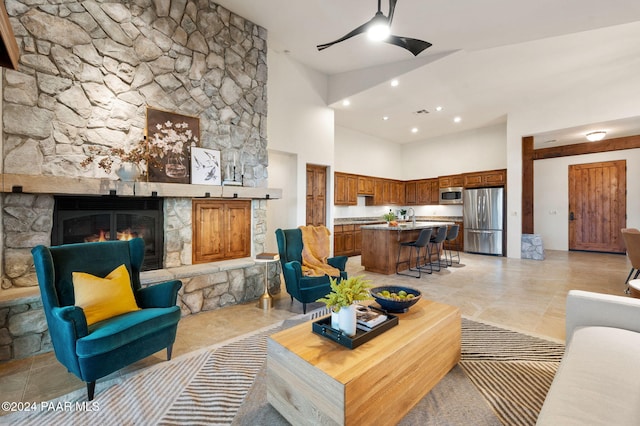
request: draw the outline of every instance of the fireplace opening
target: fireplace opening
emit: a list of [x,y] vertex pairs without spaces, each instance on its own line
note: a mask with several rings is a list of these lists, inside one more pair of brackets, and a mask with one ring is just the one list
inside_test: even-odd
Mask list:
[[113,240],[127,240],[138,237],[142,238],[145,242],[145,256],[142,270],[162,269],[163,249],[164,245],[163,236],[163,222],[162,199],[138,197],[134,198],[111,196],[98,197],[80,196],[56,196],[53,216],[52,245],[56,245]]

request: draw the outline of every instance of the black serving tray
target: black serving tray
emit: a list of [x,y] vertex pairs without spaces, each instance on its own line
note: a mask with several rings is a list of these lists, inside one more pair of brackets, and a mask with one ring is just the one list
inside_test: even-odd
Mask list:
[[387,320],[367,331],[357,328],[354,336],[348,336],[341,331],[331,327],[331,315],[322,318],[312,323],[312,328],[313,332],[329,339],[349,349],[353,349],[369,341],[384,332],[397,325],[399,321],[397,316],[384,312],[387,316]]

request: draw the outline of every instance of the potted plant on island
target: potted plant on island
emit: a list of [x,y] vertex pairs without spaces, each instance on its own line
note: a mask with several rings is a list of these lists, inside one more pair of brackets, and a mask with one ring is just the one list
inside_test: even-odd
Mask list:
[[390,210],[389,212],[384,214],[383,217],[387,222],[389,226],[397,226],[398,224],[396,220],[396,215]]
[[371,281],[364,278],[364,276],[358,276],[339,280],[336,278],[330,278],[330,283],[332,291],[324,297],[316,301],[325,303],[332,313],[332,328],[338,329],[350,337],[356,334],[356,309],[353,302],[364,300],[368,300],[372,298],[369,291],[371,287]]

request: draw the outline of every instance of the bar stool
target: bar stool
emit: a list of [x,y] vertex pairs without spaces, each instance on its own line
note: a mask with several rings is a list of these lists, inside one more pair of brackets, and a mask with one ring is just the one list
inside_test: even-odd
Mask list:
[[432,272],[433,270],[433,264],[437,263],[438,268],[436,271],[440,271],[442,266],[443,267],[447,268],[446,253],[445,251],[445,259],[444,263],[441,262],[440,257],[440,247],[445,239],[447,234],[447,226],[440,226],[437,231],[436,234],[431,237],[430,242],[436,245],[436,251],[438,255],[438,259],[436,263],[431,260],[431,256],[429,256],[429,260],[431,265]]
[[[449,255],[448,261],[447,259],[446,252],[447,249],[445,247],[445,259],[448,266],[452,266],[453,262],[453,258],[452,247],[454,244],[454,242],[458,236],[459,230],[459,225],[455,224],[456,225],[451,225],[448,229],[447,234],[445,240],[447,244]],[[457,259],[456,263],[460,264],[460,257],[459,246],[457,242],[455,242],[455,247]]]
[[[432,229],[426,228],[421,230],[418,239],[414,241],[403,242],[399,243],[397,260],[396,265],[396,274],[402,275],[413,276],[417,278],[421,278],[421,273],[425,265],[420,265],[420,254],[422,249],[425,248],[430,259],[430,253],[429,242],[431,238]],[[410,265],[411,261],[411,255],[409,255],[408,260],[400,261],[401,252],[403,247],[411,247],[415,248],[416,254],[416,269],[412,269]],[[408,270],[414,272],[418,272],[417,277],[411,274],[398,272],[398,266],[406,262],[409,266]],[[432,274],[432,268],[431,265],[428,274]]]

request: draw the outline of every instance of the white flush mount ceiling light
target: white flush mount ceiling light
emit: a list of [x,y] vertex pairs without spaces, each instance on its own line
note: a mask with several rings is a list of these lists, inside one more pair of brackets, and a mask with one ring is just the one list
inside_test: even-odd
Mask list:
[[342,105],[345,106],[345,107],[350,105],[350,101],[348,99],[344,99],[346,100],[343,100]]
[[438,106],[434,109],[439,112],[443,110],[443,107],[442,106]]
[[418,128],[415,127],[411,129],[412,134],[413,133],[417,133],[418,132]]
[[596,131],[586,134],[586,137],[588,141],[593,142],[603,140],[606,135],[606,131]]
[[461,122],[461,117],[457,116],[452,120],[456,123],[457,123]]
[[383,120],[385,121],[389,120],[389,116],[383,116]]
[[390,82],[390,83],[392,87],[397,87],[399,85],[399,81],[396,79],[395,79]]

